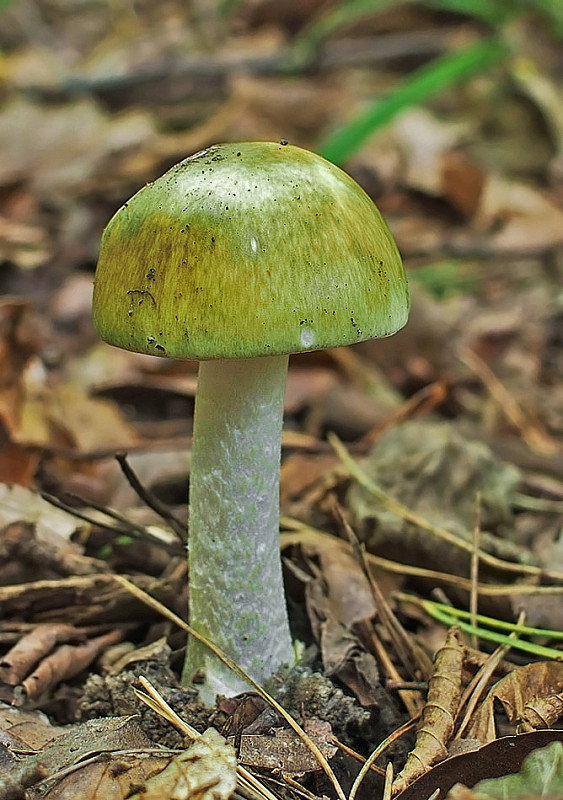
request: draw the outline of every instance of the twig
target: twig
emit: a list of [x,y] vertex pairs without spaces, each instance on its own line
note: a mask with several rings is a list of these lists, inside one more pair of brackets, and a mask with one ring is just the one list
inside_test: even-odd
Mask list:
[[[470,595],[470,620],[472,625],[476,625],[478,609],[478,602],[479,598],[478,589],[479,565],[479,558],[481,531],[481,496],[479,491],[476,498],[476,513],[472,539],[473,551],[471,556],[470,569],[471,588]],[[478,646],[477,637],[474,634],[472,644],[475,650]]]
[[[173,555],[178,555],[178,543],[167,542],[160,537],[156,536],[144,527],[132,522],[115,510],[99,505],[91,501],[87,501],[75,495],[70,495],[85,505],[89,505],[95,510],[120,523],[128,536],[135,539],[145,539],[153,542],[166,551]],[[78,510],[55,496],[42,492],[41,497],[54,506],[63,510],[77,518],[97,527],[110,531],[116,534],[124,532],[113,525],[104,522],[83,511]]]
[[[474,551],[471,542],[461,538],[443,528],[434,525],[405,506],[397,500],[382,490],[360,467],[350,456],[339,438],[334,433],[329,433],[328,438],[334,450],[351,476],[364,488],[371,494],[376,497],[383,506],[393,513],[423,530],[457,548],[470,554]],[[481,562],[504,572],[520,573],[540,577],[548,577],[554,580],[563,581],[563,572],[543,570],[535,566],[511,562],[499,558],[480,550],[479,557]]]
[[525,442],[531,449],[540,454],[552,456],[561,453],[561,449],[543,428],[539,422],[532,419],[509,392],[485,362],[474,352],[468,348],[464,348],[460,354],[460,360],[478,376],[491,396],[496,402],[507,418],[520,432]]
[[[368,564],[372,567],[396,574],[407,575],[427,580],[433,584],[442,583],[467,591],[471,591],[471,580],[460,576],[393,561],[367,552],[365,556]],[[321,548],[325,539],[329,547],[332,535],[289,517],[281,517],[281,524],[290,530],[282,532],[280,537],[282,548],[309,540]],[[478,591],[480,596],[504,596],[537,594],[542,595],[556,595],[563,594],[563,586],[553,586],[522,583],[506,585],[502,584],[483,584],[478,584]]]
[[174,531],[183,543],[186,539],[186,533],[185,526],[170,510],[167,506],[163,503],[151,492],[144,487],[136,474],[128,462],[126,454],[122,453],[114,455],[123,473],[130,485],[144,503],[166,521]]

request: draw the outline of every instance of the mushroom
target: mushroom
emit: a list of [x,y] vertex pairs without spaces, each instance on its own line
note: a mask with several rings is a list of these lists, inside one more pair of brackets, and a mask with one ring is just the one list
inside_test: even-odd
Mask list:
[[[165,357],[200,360],[195,410],[189,496],[189,616],[191,627],[211,640],[261,684],[294,658],[283,588],[279,543],[279,476],[284,391],[289,354],[348,344],[393,333],[407,322],[409,303],[406,279],[396,244],[374,203],[352,178],[322,157],[286,143],[255,142],[214,145],[186,159],[146,186],[119,209],[104,231],[95,279],[93,309],[95,327],[103,340],[122,348]],[[209,703],[218,694],[233,696],[246,687],[210,650],[190,636],[182,679],[185,686],[197,675],[205,677],[199,695]]]

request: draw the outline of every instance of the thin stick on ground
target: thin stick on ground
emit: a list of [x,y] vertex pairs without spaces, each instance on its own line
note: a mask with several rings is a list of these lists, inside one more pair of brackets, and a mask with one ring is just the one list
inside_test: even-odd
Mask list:
[[174,531],[183,543],[186,539],[186,527],[170,510],[167,505],[163,503],[151,492],[145,488],[130,465],[126,453],[116,454],[115,457],[125,477],[132,488],[143,502],[169,524],[173,531]]
[[[382,505],[397,516],[453,546],[470,554],[474,551],[470,538],[466,540],[438,526],[433,525],[423,517],[412,511],[379,487],[361,468],[348,453],[344,445],[335,434],[329,433],[328,438],[333,448],[350,475],[364,488],[371,494],[377,498]],[[479,557],[481,562],[504,572],[517,573],[546,578],[558,581],[563,581],[563,573],[558,571],[545,570],[532,565],[510,562],[480,550]]]

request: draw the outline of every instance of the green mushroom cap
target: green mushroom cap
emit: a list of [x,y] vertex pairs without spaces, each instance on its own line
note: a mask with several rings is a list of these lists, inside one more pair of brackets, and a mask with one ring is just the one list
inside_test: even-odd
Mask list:
[[392,334],[406,323],[409,306],[407,281],[395,242],[374,203],[352,178],[317,154],[283,143],[254,142],[215,145],[184,160],[155,181],[145,186],[117,211],[104,232],[94,285],[94,323],[101,338],[115,346],[147,354],[192,359],[245,358],[314,350]]

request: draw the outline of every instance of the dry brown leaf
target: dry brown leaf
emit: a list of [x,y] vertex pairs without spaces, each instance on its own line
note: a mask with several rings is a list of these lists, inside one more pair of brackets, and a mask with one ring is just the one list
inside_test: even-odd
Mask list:
[[440,195],[443,190],[442,176],[443,160],[450,150],[466,137],[468,130],[467,123],[442,121],[429,111],[422,108],[415,108],[402,113],[393,127],[403,157],[405,173],[402,180],[411,188],[432,195]]
[[443,194],[455,208],[468,217],[472,217],[478,208],[484,184],[486,180],[486,175],[483,169],[473,162],[462,152],[454,150],[444,155],[441,167],[441,181]]
[[417,732],[415,747],[409,755],[402,771],[398,774],[393,782],[392,789],[393,795],[403,791],[411,782],[424,773],[435,763],[447,756],[446,747],[453,733],[455,716],[459,705],[461,686],[461,672],[464,655],[464,648],[460,640],[460,634],[458,628],[451,628],[448,632],[444,645],[436,654],[434,672],[428,683],[428,691],[426,703],[422,713],[422,720]]
[[[353,692],[364,707],[377,705],[374,687],[380,682],[375,657],[366,651],[359,639],[350,629],[356,623],[371,619],[377,610],[368,580],[348,544],[337,539],[316,540],[313,536],[303,539],[302,551],[308,558],[315,557],[320,561],[320,573],[305,583],[305,602],[312,630],[320,648],[322,661],[327,675],[336,676]],[[313,574],[317,571],[315,565],[311,562]]]
[[75,448],[85,453],[105,448],[126,449],[139,443],[139,437],[125,419],[117,406],[109,401],[89,397],[85,390],[74,384],[61,384],[52,388],[46,385],[42,379],[35,381],[33,375],[27,374],[26,397],[21,425],[16,438],[21,442],[30,442],[47,446],[70,447]]
[[486,180],[481,197],[481,201],[474,222],[476,229],[488,233],[488,243],[496,252],[529,252],[544,251],[563,243],[563,209],[549,196],[530,186],[506,179],[500,176],[492,175]]
[[30,360],[39,344],[33,341],[33,323],[30,316],[30,308],[28,303],[16,300],[3,300],[0,304],[0,422],[9,435],[19,427],[24,397],[24,389],[21,378],[22,372]]
[[32,483],[40,461],[40,454],[37,448],[27,446],[8,442],[0,450],[0,484],[18,485],[24,487],[29,487]]
[[33,269],[48,260],[52,247],[45,231],[37,225],[19,222],[0,216],[0,261],[14,263],[19,269]]
[[552,728],[563,716],[563,693],[558,693],[526,703],[522,716],[522,723],[520,727],[523,731],[528,731]]
[[[132,800],[228,800],[235,790],[237,761],[234,749],[215,729],[209,728],[183,753],[172,759],[163,771],[149,780],[140,792],[127,796]],[[108,795],[98,794],[100,800]]]
[[55,726],[41,711],[20,709],[0,701],[0,729],[2,740],[7,747],[17,751],[38,751],[58,736],[65,732],[65,728],[61,726]]
[[[36,711],[28,712],[0,704],[0,729],[5,748],[1,779],[21,787],[21,777],[29,776],[26,785],[34,785],[47,776],[49,783],[32,796],[48,796],[50,800],[75,799],[126,797],[133,784],[141,784],[152,774],[162,768],[162,757],[148,757],[148,753],[154,753],[154,745],[143,732],[135,716],[101,718],[70,726],[60,727],[52,726],[44,715]],[[131,751],[142,750],[129,759],[110,756],[111,751]],[[19,794],[9,796],[24,797]],[[170,758],[165,752],[163,757]]]
[[358,638],[342,625],[333,620],[328,620],[321,626],[321,635],[320,646],[322,659],[326,674],[331,677],[335,677],[353,693],[362,707],[375,707],[378,703],[376,689],[380,684],[380,676],[376,660],[373,655],[365,650]]
[[[137,443],[139,438],[128,424],[117,407],[107,401],[90,398],[84,389],[75,384],[67,383],[52,387],[42,361],[37,355],[40,345],[41,333],[27,303],[20,301],[4,301],[0,306],[0,424],[5,430],[9,445],[32,448],[36,446],[57,446],[76,447],[83,451],[104,447],[128,447]],[[25,477],[30,470],[24,459],[22,465],[15,464],[11,475],[4,455],[4,471],[8,473],[5,479],[13,481],[21,471]]]
[[335,371],[322,366],[312,366],[306,367],[294,367],[289,371],[284,401],[284,409],[287,413],[294,414],[306,407],[314,405],[330,388],[340,384],[340,379]]
[[88,667],[104,649],[122,640],[123,634],[121,630],[113,630],[103,635],[75,644],[65,644],[56,647],[39,661],[35,669],[22,680],[14,689],[12,704],[19,706],[36,699],[60,683],[77,675]]
[[336,538],[323,537],[318,539],[309,537],[303,538],[302,551],[307,558],[316,559],[320,562],[320,574],[322,578],[322,593],[326,598],[328,605],[321,613],[321,619],[326,618],[327,614],[348,628],[356,623],[374,616],[376,608],[369,582],[351,548],[347,543]]
[[563,689],[563,663],[554,661],[539,662],[516,668],[493,686],[478,710],[466,734],[468,738],[473,738],[485,743],[493,741],[496,737],[496,728],[494,716],[494,705],[496,699],[501,703],[510,722],[515,723],[524,718],[527,706],[538,698],[544,698],[560,693]]
[[[250,766],[280,771],[285,775],[293,777],[303,773],[319,771],[320,767],[319,762],[303,740],[291,729],[275,730],[273,735],[241,735],[239,756],[241,763]],[[331,744],[332,730],[329,723],[311,717],[303,723],[303,727],[306,732],[322,751],[326,758],[332,758],[338,749]]]
[[167,752],[162,756],[156,753],[154,745],[141,728],[136,715],[95,719],[71,726],[35,756],[30,757],[31,762],[39,762],[46,767],[51,781],[57,782],[48,784],[49,792],[45,796],[52,800],[107,800],[111,798],[121,799],[128,796],[133,786],[139,786],[163,767],[163,758],[169,759]]
[[[130,797],[131,789],[147,782],[170,760],[168,755],[155,753],[154,749],[146,754],[139,753],[116,755],[103,751],[99,754],[92,750],[93,762],[77,766],[57,783],[45,796],[47,800],[120,800]],[[167,795],[160,795],[161,800],[166,800]],[[142,795],[144,800],[150,795]],[[175,800],[174,796],[170,795],[171,800]]]
[[[108,181],[115,177],[120,154],[123,161],[130,152],[150,147],[156,137],[154,123],[150,115],[142,110],[134,110],[111,117],[90,97],[64,105],[40,104],[33,100],[15,99],[5,105],[0,122],[0,185],[5,186],[25,182],[31,186],[36,196],[47,199],[53,205],[88,189],[104,175]],[[115,170],[107,174],[105,167],[111,159],[115,159]]]
[[[488,744],[451,756],[435,766],[412,784],[399,796],[401,800],[426,800],[431,797],[435,798],[437,789],[441,799],[457,785],[474,786],[481,781],[518,773],[529,755],[556,742],[563,742],[563,731],[549,730],[502,737]],[[501,795],[506,800],[512,800],[513,793]],[[476,743],[464,740],[468,745]],[[453,800],[454,795],[447,794]]]
[[336,459],[334,455],[329,453],[317,455],[300,452],[294,452],[284,459],[280,471],[280,499],[282,504],[299,498],[316,483],[329,474],[336,464]]
[[83,642],[85,637],[72,625],[61,623],[46,623],[37,626],[19,640],[0,660],[0,680],[12,686],[18,685],[41,659],[51,653],[54,648],[62,643],[75,642]]

